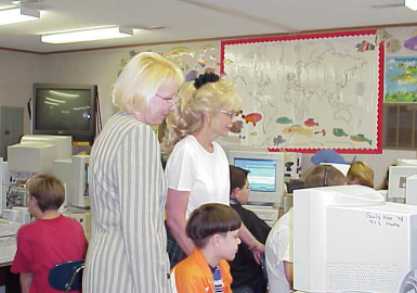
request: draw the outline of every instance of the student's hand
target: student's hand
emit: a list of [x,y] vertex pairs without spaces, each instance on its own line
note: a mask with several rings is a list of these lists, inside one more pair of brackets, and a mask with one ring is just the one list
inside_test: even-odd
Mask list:
[[265,251],[265,247],[262,243],[258,242],[255,245],[250,248],[255,259],[258,264],[261,264],[262,256],[263,255]]

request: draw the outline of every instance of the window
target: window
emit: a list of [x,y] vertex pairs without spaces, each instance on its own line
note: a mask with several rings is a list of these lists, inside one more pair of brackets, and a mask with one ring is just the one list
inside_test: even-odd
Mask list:
[[384,103],[383,132],[383,147],[389,149],[413,149],[417,148],[417,117],[416,119],[417,111],[417,104],[411,103],[407,104],[401,103]]

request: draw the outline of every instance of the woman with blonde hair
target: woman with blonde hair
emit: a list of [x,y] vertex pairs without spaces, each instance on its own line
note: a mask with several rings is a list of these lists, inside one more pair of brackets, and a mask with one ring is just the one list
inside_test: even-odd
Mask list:
[[114,86],[113,95],[113,103],[120,111],[111,117],[94,143],[90,158],[89,181],[92,215],[92,239],[89,246],[83,280],[83,292],[97,293],[118,292],[130,293],[137,292],[151,292],[166,293],[171,292],[169,277],[170,268],[166,248],[166,231],[164,225],[164,210],[166,198],[166,182],[160,159],[160,145],[151,126],[160,124],[173,107],[176,100],[177,92],[184,80],[182,71],[173,63],[156,53],[143,52],[137,55],[125,66]]
[[[213,73],[206,73],[201,75],[193,82],[186,83],[179,92],[181,99],[177,104],[176,109],[167,117],[167,126],[168,132],[166,136],[165,145],[170,154],[166,168],[166,172],[168,180],[168,190],[166,210],[168,231],[174,239],[169,239],[168,251],[170,255],[171,266],[173,266],[186,255],[190,255],[195,247],[191,240],[185,234],[186,221],[193,210],[206,203],[221,203],[229,205],[230,184],[229,179],[229,165],[225,152],[215,140],[219,137],[227,135],[232,125],[232,119],[240,108],[241,101],[232,83]],[[264,250],[264,246],[254,238],[244,226],[240,231],[239,236],[252,250],[257,259]]]
[[356,161],[351,164],[351,166],[347,174],[348,182],[348,184],[357,184],[367,186],[373,188],[374,188],[374,171],[365,163],[361,161]]

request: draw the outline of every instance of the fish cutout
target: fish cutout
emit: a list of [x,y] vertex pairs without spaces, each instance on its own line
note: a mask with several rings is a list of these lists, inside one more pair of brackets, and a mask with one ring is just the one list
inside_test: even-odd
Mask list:
[[323,136],[326,136],[326,130],[324,129],[322,129],[318,131],[314,131],[314,133],[315,135],[320,134]]
[[293,123],[292,119],[289,118],[285,116],[281,116],[283,117],[280,117],[276,119],[276,123],[281,124],[289,124]]
[[309,118],[305,120],[304,123],[305,126],[310,127],[318,126],[320,124],[313,119],[315,118]]
[[359,134],[355,135],[351,135],[350,138],[352,141],[359,142],[366,142],[370,145],[372,145],[372,140],[368,138],[367,138],[362,134]]
[[293,125],[289,127],[283,129],[283,133],[286,134],[295,134],[305,136],[309,136],[307,137],[313,136],[313,130],[310,128],[303,127],[299,125]]
[[375,45],[365,40],[361,41],[363,42],[357,44],[356,47],[359,53],[360,52],[364,52],[368,51],[373,50],[375,49]]
[[232,122],[232,125],[229,130],[230,130],[230,132],[239,134],[239,132],[240,134],[243,127],[243,121],[239,120]]
[[256,126],[256,123],[262,120],[262,114],[255,112],[254,113],[250,113],[246,115],[242,115],[242,117],[247,124],[252,123],[253,126]]
[[404,42],[404,47],[408,49],[413,51],[417,51],[417,36],[414,36],[408,39]]
[[278,135],[273,138],[273,142],[274,146],[279,146],[279,145],[284,143],[287,141],[281,136],[283,135]]
[[348,136],[348,134],[341,128],[333,128],[333,135],[337,137],[341,137]]

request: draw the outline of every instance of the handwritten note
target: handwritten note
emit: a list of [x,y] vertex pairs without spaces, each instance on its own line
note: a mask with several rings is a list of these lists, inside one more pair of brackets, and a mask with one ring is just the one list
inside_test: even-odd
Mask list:
[[404,224],[405,218],[404,216],[395,215],[391,214],[385,214],[374,212],[369,212],[367,213],[366,214],[366,218],[369,223],[375,225],[383,227],[388,227],[399,228]]

